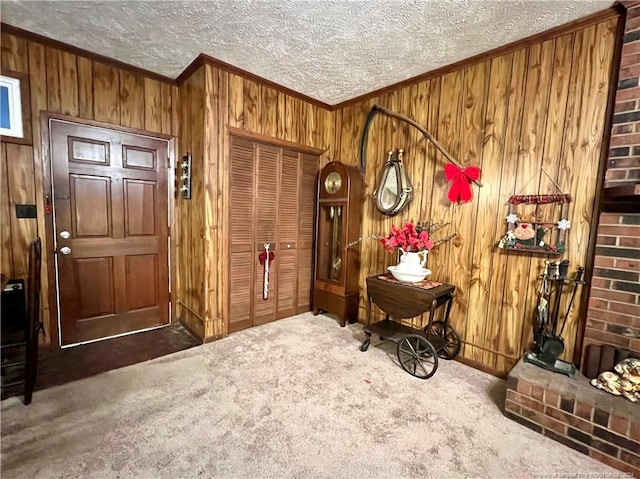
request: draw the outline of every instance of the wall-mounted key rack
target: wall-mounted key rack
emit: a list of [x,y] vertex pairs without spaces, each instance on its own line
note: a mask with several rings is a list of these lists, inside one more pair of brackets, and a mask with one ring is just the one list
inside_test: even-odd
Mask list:
[[186,155],[182,157],[180,164],[179,178],[180,190],[180,194],[181,198],[186,199],[191,199],[191,169],[192,157],[188,152]]

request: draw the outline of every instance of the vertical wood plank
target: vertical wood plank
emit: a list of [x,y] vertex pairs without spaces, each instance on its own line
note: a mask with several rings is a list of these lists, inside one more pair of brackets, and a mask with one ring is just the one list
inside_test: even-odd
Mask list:
[[107,65],[97,62],[93,62],[93,80],[94,120],[115,124],[120,124],[120,78],[117,70]]
[[78,116],[79,112],[78,101],[79,103],[78,82],[78,77],[76,59],[76,55],[66,52],[62,52],[59,59],[60,94],[60,107],[63,114]]
[[121,69],[119,73],[120,79],[119,91],[120,105],[120,125],[144,130],[145,99],[143,78]]
[[276,137],[278,133],[277,130],[277,117],[278,113],[277,109],[278,105],[278,92],[270,87],[260,86],[262,103],[262,106],[260,110],[259,132],[272,137]]
[[56,49],[46,47],[45,52],[46,66],[48,111],[55,113],[62,113],[62,100],[61,96],[62,86],[60,83],[60,69],[62,52]]
[[174,107],[172,100],[172,86],[167,83],[161,83],[161,132],[164,134],[173,135],[172,118],[172,111]]
[[148,131],[162,133],[162,86],[160,82],[154,79],[144,78],[143,80],[144,96],[144,129]]
[[[183,304],[185,300],[185,273],[188,269],[188,265],[184,261],[184,251],[186,240],[186,230],[184,224],[186,220],[184,204],[181,200],[179,190],[176,194],[175,204],[174,225],[173,223],[175,243],[175,290],[174,295],[176,303],[176,314],[179,320],[185,324],[188,324],[188,317],[186,309]],[[180,110],[178,119],[180,123],[180,134],[178,138],[176,150],[176,171],[181,157],[185,151],[190,149],[190,140],[188,131],[182,128],[184,122],[186,123],[189,110],[185,104],[185,100],[187,96],[188,80],[177,89],[179,98]]]
[[244,128],[244,81],[242,77],[231,74],[229,78],[229,126],[240,128]]
[[88,58],[77,56],[77,63],[78,87],[78,105],[79,117],[92,120],[94,119],[93,108],[93,76],[92,61]]
[[[33,144],[33,161],[35,201],[37,209],[37,231],[42,243],[42,264],[47,266],[49,257],[49,239],[46,234],[45,222],[46,218],[44,199],[44,174],[42,160],[43,156],[42,151],[40,117],[40,112],[47,109],[47,83],[46,72],[45,49],[40,43],[29,42],[28,46],[29,56],[29,69],[30,91]],[[41,273],[41,308],[42,312],[41,319],[45,332],[43,342],[50,344],[52,327],[50,323],[48,273],[47,268],[43,267]]]
[[[445,149],[455,158],[461,159],[461,118],[463,95],[464,71],[457,71],[441,77],[438,139]],[[436,156],[435,175],[433,181],[434,186],[431,192],[432,196],[432,220],[441,223],[452,223],[454,219],[453,211],[456,206],[452,205],[447,197],[449,185],[444,176],[444,165],[446,160],[439,151]],[[453,241],[441,245],[430,252],[428,262],[429,268],[437,274],[440,281],[452,283],[454,272],[450,267],[450,256]],[[464,318],[453,318],[452,324],[457,330],[461,325]],[[442,234],[447,234],[455,231],[455,226],[451,226],[442,230]]]
[[[551,178],[541,172],[537,192],[541,194],[561,193],[554,184],[552,178],[557,184],[559,165],[561,164],[563,139],[565,132],[564,124],[566,116],[569,82],[572,67],[573,33],[556,39],[549,101],[548,113],[546,118],[543,157],[541,166]],[[540,275],[540,267],[531,267],[529,273],[529,290],[535,293],[539,287]],[[533,340],[533,328],[528,326],[526,317],[521,342],[521,350],[524,351]],[[541,211],[546,215],[550,210],[559,213],[559,208],[555,206],[550,206]],[[560,219],[543,217],[538,220],[555,220]],[[537,295],[528,294],[537,302]],[[529,309],[533,308],[532,304]]]
[[203,338],[206,330],[205,303],[205,278],[204,273],[205,261],[193,261],[193,257],[205,257],[205,226],[204,222],[205,206],[204,194],[205,174],[204,130],[205,126],[205,67],[196,71],[180,88],[180,124],[179,129],[181,133],[179,142],[180,156],[188,151],[192,156],[192,200],[186,200],[179,198],[176,201],[178,227],[177,238],[177,300],[181,304],[177,315],[198,335]]
[[[458,324],[458,333],[468,341],[462,350],[463,356],[474,359],[481,357],[482,351],[470,345],[477,343],[472,333],[477,325],[483,324],[483,320],[470,314],[469,302],[470,298],[469,288],[474,266],[473,248],[477,224],[478,200],[477,201],[478,189],[475,185],[471,185],[475,200],[468,204],[460,205],[454,209],[453,226],[458,235],[451,244],[450,270],[456,272],[456,292],[451,314],[462,319]],[[487,96],[486,92],[489,62],[485,62],[465,69],[463,99],[460,161],[463,166],[474,165],[483,168],[482,157],[484,134],[484,117]],[[477,342],[482,342],[480,337]]]
[[[381,137],[385,145],[389,145],[390,149],[397,150],[401,148],[406,149],[404,138],[405,125],[393,118],[384,118]],[[395,255],[386,252],[377,246],[372,251],[373,255],[370,265],[371,274],[375,274],[375,271],[385,271],[390,264],[396,263]],[[406,209],[403,214],[395,217],[380,216],[382,221],[378,223],[377,229],[384,234],[388,234],[392,225],[402,226],[403,222],[409,219]],[[400,93],[397,89],[382,96],[381,103],[386,107],[392,111],[398,111],[400,107]],[[359,135],[360,126],[363,123],[358,119],[357,115],[361,108],[355,108],[352,120],[351,129],[353,136],[357,138]],[[379,165],[376,169],[379,175],[382,170],[386,156],[377,159]],[[354,143],[351,152],[350,157],[354,158],[354,162],[358,155],[357,143]],[[379,179],[374,183],[377,186]]]
[[219,312],[218,305],[218,275],[220,263],[217,232],[219,224],[217,194],[218,196],[218,171],[217,167],[218,157],[217,153],[219,120],[217,113],[218,109],[219,91],[218,70],[205,65],[204,106],[204,159],[204,206],[205,258],[207,258],[204,268],[204,314],[206,322],[205,336],[216,336],[215,325],[217,321]]
[[492,348],[488,335],[487,326],[493,323],[493,312],[489,307],[490,292],[493,285],[493,266],[497,254],[485,254],[495,250],[496,243],[495,234],[500,219],[496,213],[504,207],[500,202],[500,175],[503,162],[509,93],[512,67],[512,55],[505,55],[491,61],[489,79],[482,157],[482,178],[491,180],[484,182],[484,186],[474,191],[478,207],[478,216],[481,220],[476,219],[473,246],[471,279],[469,289],[469,306],[466,339],[469,343],[481,346],[485,349],[476,348],[469,357],[475,361],[486,364],[494,358],[487,350]]
[[276,129],[277,137],[282,139],[286,139],[287,117],[287,105],[286,96],[283,92],[278,92],[277,99],[277,124]]
[[[542,161],[542,151],[544,143],[544,122],[548,105],[551,65],[553,58],[554,40],[534,45],[528,49],[528,63],[524,101],[524,113],[520,135],[520,142],[515,182],[517,194],[537,194],[537,182],[539,178]],[[502,323],[500,351],[511,357],[520,357],[522,336],[524,328],[532,327],[532,306],[533,298],[529,298],[529,272],[532,268],[539,272],[540,261],[533,261],[531,255],[513,254],[507,262],[506,286],[502,311]]]
[[296,142],[298,134],[298,128],[297,124],[298,114],[296,99],[290,96],[286,95],[284,99],[285,106],[284,127],[284,139],[288,141]]
[[7,166],[6,145],[3,141],[0,145],[0,241],[2,248],[0,259],[0,265],[3,273],[8,277],[14,277],[14,265],[11,220],[11,211],[9,195],[9,182]]
[[220,251],[218,297],[218,314],[220,318],[220,329],[215,333],[223,337],[228,334],[227,322],[224,318],[229,318],[229,283],[229,244],[226,240],[229,236],[229,197],[230,183],[229,138],[228,132],[229,116],[229,73],[221,71],[219,75],[219,95],[217,109],[218,121],[217,156],[223,160],[217,162],[218,172],[218,195],[216,201],[219,216],[218,220],[219,224],[218,231],[221,239],[219,247]]
[[[509,197],[515,193],[515,184],[517,161],[515,160],[518,154],[520,142],[520,132],[522,128],[525,85],[528,56],[527,50],[523,49],[516,51],[512,55],[508,103],[506,118],[506,127],[504,151],[500,176],[500,191],[498,201],[498,207],[494,214],[497,216],[495,238],[496,242],[506,232],[505,212]],[[508,354],[501,349],[504,318],[502,314],[507,302],[510,285],[507,280],[507,268],[510,257],[513,253],[497,249],[497,253],[493,259],[491,290],[490,288],[488,307],[494,319],[485,329],[487,338],[485,344],[489,345],[488,349]],[[499,370],[505,370],[506,366],[504,357],[499,355],[483,354],[484,361],[493,361],[490,365]]]
[[302,103],[305,111],[306,128],[304,134],[304,138],[301,138],[303,144],[308,146],[312,146],[316,145],[317,137],[317,132],[318,126],[316,123],[316,107],[309,103]]
[[[532,102],[535,107],[530,109],[525,103],[525,129],[521,135],[521,147],[526,152],[518,158],[518,174],[523,181],[519,183],[518,192],[521,188],[538,193],[548,193],[539,191],[539,181],[541,174],[545,137],[545,129],[551,89],[551,77],[555,47],[555,39],[540,44],[538,48],[534,47],[530,48],[529,64],[530,68],[527,87],[529,93],[530,80],[537,81],[536,95]],[[521,328],[518,349],[514,355],[518,357],[528,349],[528,345],[524,341],[524,337],[532,333],[534,315],[530,312],[535,310],[537,303],[536,291],[538,275],[543,272],[543,262],[538,258],[530,257],[528,262],[520,260],[518,264],[522,268],[520,277],[523,285],[521,289],[524,300],[521,308]],[[523,186],[532,177],[536,179],[527,186]],[[522,168],[525,164],[528,168],[524,169],[524,175]],[[524,136],[525,131],[530,133]],[[523,159],[526,163],[522,164]]]
[[29,244],[37,237],[37,223],[35,219],[18,219],[15,214],[15,206],[19,204],[35,204],[33,165],[33,154],[32,147],[28,146],[6,143],[6,152],[7,173],[9,197],[13,264],[14,276],[20,278],[26,278],[28,270],[28,254]]
[[[573,96],[571,108],[578,121],[567,127],[565,155],[558,177],[561,186],[570,185],[570,192],[574,201],[569,208],[569,218],[572,226],[567,236],[567,248],[568,258],[573,268],[584,264],[585,259],[584,252],[587,248],[591,228],[596,227],[594,223],[594,198],[597,181],[597,168],[581,168],[587,157],[596,166],[602,144],[602,130],[604,125],[608,91],[609,66],[613,57],[613,52],[616,24],[614,20],[593,26],[576,33],[574,49],[574,65],[577,59],[580,68],[573,68],[572,74],[580,88]],[[580,324],[579,308],[581,295],[585,293],[584,287],[575,301],[563,334],[568,339],[564,354],[565,359],[571,360]]]
[[[429,140],[424,140],[425,146],[424,158],[425,164],[423,175],[422,183],[425,187],[422,194],[421,219],[426,220],[435,219],[433,213],[433,197],[432,190],[436,187],[433,183],[440,160],[440,154],[433,144]],[[441,78],[433,78],[423,87],[428,88],[425,98],[428,106],[428,116],[426,120],[427,129],[437,138],[439,137],[439,118]],[[445,237],[450,232],[450,228],[441,232],[445,236],[437,235],[441,238]]]
[[171,135],[178,136],[180,132],[180,114],[182,106],[179,100],[179,92],[177,86],[172,86],[171,89]]
[[8,34],[2,32],[1,36],[0,53],[0,60],[3,68],[9,70],[20,73],[28,73],[27,41],[25,39]]
[[260,87],[255,82],[245,79],[243,86],[243,106],[244,128],[251,131],[256,132],[260,131],[260,111],[261,107],[260,100]]
[[[201,68],[193,78],[190,104],[192,121],[190,125],[191,130],[192,156],[192,199],[189,205],[191,209],[189,227],[190,231],[189,258],[205,255],[205,224],[204,220],[205,208],[204,202],[205,198],[205,136],[204,132],[205,126],[204,95],[205,85],[205,68]],[[190,299],[194,310],[207,319],[205,315],[205,262],[194,262],[189,280],[190,286]]]
[[[315,126],[314,131],[314,136],[312,142],[313,145],[324,145],[324,137],[329,121],[328,117],[333,113],[322,108],[314,108],[314,112],[315,118],[314,122]],[[325,150],[325,153],[321,156],[326,156],[326,147],[320,146],[321,149]],[[324,165],[322,157],[321,157],[320,162]],[[277,102],[277,96],[276,99]]]
[[[371,196],[376,187],[376,176],[379,172],[378,164],[384,152],[380,152],[388,146],[378,139],[381,124],[377,118],[371,123],[367,143],[365,163],[365,173],[363,185],[362,232],[362,238],[368,238],[381,234],[380,227],[374,219],[376,214],[375,201]],[[351,127],[354,114],[353,110],[358,105],[354,105],[336,112],[336,159],[341,162],[359,166],[359,158],[352,157],[345,143],[355,146],[359,144]],[[359,318],[365,318],[367,311],[367,301],[365,284],[366,278],[377,262],[377,242],[365,239],[359,244],[360,254],[359,289],[360,296],[359,301]],[[363,106],[368,112],[373,102],[363,102]]]
[[[406,167],[414,189],[418,192],[424,192],[424,182],[425,171],[429,171],[433,172],[433,164],[428,163],[426,157],[427,141],[421,141],[422,135],[415,127],[408,130],[407,147],[407,163]],[[407,115],[421,125],[428,126],[429,109],[426,97],[429,91],[429,81],[419,83],[403,89],[403,99],[402,103]],[[420,194],[416,194],[410,206],[410,212],[409,217],[417,221],[421,221],[424,217],[422,213],[423,209],[423,201],[426,195]]]

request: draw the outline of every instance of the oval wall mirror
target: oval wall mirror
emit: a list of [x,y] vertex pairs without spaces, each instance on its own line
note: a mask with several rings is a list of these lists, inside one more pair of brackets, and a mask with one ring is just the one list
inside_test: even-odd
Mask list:
[[388,154],[388,159],[382,174],[381,180],[376,191],[376,205],[379,211],[384,214],[389,216],[393,216],[404,210],[408,205],[412,198],[412,186],[402,162],[402,156],[403,150],[399,150],[397,155],[394,159],[392,150]]

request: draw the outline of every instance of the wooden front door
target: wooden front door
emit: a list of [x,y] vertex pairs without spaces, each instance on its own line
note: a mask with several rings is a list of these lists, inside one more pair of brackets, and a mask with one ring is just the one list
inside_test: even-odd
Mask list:
[[169,319],[167,168],[168,141],[60,120],[50,119],[50,139],[53,209],[53,228],[59,308],[58,316],[61,346],[103,338],[167,324]]

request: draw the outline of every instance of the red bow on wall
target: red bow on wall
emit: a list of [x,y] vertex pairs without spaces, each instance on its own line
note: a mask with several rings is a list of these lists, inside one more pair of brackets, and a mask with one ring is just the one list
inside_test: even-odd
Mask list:
[[481,170],[476,166],[468,166],[463,170],[451,163],[447,163],[444,170],[447,181],[451,182],[451,186],[447,196],[451,202],[465,203],[470,201],[472,198],[472,191],[470,183],[479,179]]

